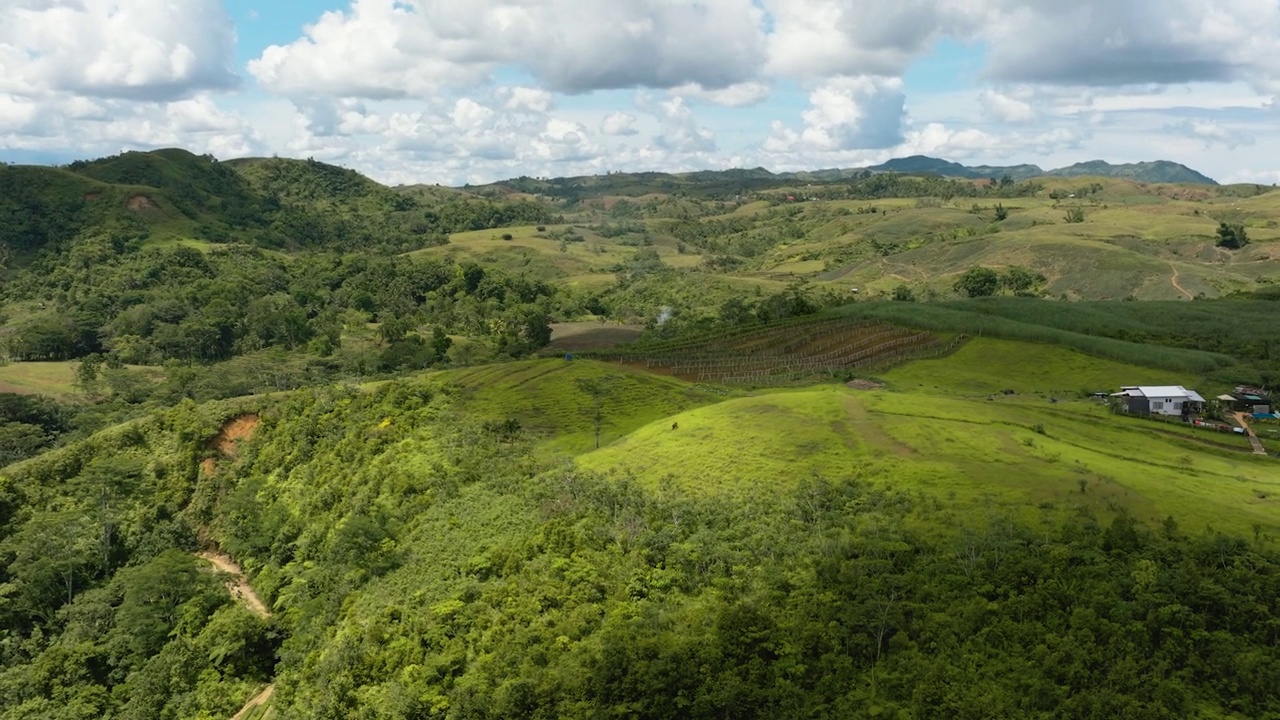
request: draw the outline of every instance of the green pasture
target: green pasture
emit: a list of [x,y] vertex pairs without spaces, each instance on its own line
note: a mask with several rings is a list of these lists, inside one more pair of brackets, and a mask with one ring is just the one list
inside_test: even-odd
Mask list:
[[875,302],[856,303],[837,309],[838,314],[868,320],[876,320],[933,331],[962,333],[975,337],[991,337],[1022,341],[1055,344],[1098,357],[1125,363],[1185,373],[1205,373],[1235,364],[1234,358],[1224,354],[1174,347],[1167,347],[1087,334],[1081,331],[1044,324],[1035,313],[1043,306],[1072,307],[1083,303],[1054,303],[1031,300],[1027,303],[1008,306],[1027,309],[1027,315],[1002,316],[981,312],[982,304],[970,303],[927,304],[923,303]]
[[[1242,444],[1235,450],[1201,441],[1189,433],[1154,431],[1148,424],[1115,417],[1086,402],[1052,404],[1043,399],[994,401],[952,398],[941,392],[856,392],[838,386],[731,399],[654,421],[600,450],[580,456],[579,463],[589,469],[626,474],[657,488],[672,483],[688,492],[742,496],[775,492],[811,475],[855,477],[894,488],[916,490],[948,503],[961,515],[998,505],[1029,514],[1048,507],[1066,509],[1083,504],[1104,515],[1124,507],[1152,523],[1171,515],[1187,528],[1208,526],[1244,534],[1255,525],[1280,530],[1280,476],[1275,459],[1253,457]],[[1206,441],[1232,442],[1209,433]]]
[[515,418],[527,430],[542,438],[548,452],[575,454],[594,449],[596,398],[582,385],[594,383],[600,387],[601,444],[609,443],[652,421],[719,400],[720,396],[678,380],[628,367],[583,360],[554,359],[497,364],[433,374],[436,381],[459,389],[462,401],[469,412],[498,421]]
[[1009,388],[1017,393],[1059,397],[1098,391],[1114,391],[1125,385],[1182,385],[1194,388],[1198,379],[1192,374],[1162,370],[1095,357],[1055,345],[1020,342],[984,337],[971,339],[952,354],[943,358],[920,360],[888,371],[882,378],[894,388],[909,392],[933,392],[949,395],[989,395]]
[[7,392],[23,394],[40,394],[60,398],[67,398],[77,393],[75,386],[75,367],[79,364],[74,362],[16,362],[0,365],[0,392]]

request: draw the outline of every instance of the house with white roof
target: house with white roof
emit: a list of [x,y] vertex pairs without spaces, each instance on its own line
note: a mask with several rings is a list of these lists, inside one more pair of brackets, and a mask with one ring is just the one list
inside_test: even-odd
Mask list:
[[1180,386],[1127,386],[1111,396],[1121,400],[1123,404],[1122,409],[1131,414],[1149,414],[1179,417],[1184,417],[1201,413],[1204,409],[1205,399],[1196,392]]

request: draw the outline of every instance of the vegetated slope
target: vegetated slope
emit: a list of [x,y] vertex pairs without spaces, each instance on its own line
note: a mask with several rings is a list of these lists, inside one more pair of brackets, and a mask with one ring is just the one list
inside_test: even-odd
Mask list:
[[[1150,369],[1100,361],[1064,349],[1020,343],[977,341],[942,359],[921,361],[885,374],[892,389],[867,393],[837,388],[810,389],[729,400],[654,422],[580,460],[585,467],[600,470],[620,469],[653,486],[670,481],[690,492],[759,494],[814,474],[826,477],[848,474],[965,503],[993,501],[1014,512],[1040,504],[1084,503],[1101,512],[1118,505],[1153,523],[1170,514],[1181,522],[1246,532],[1253,524],[1280,529],[1280,508],[1271,497],[1280,489],[1274,461],[1253,461],[1240,437],[1159,425],[1111,415],[1101,404],[1080,398],[1084,392],[1143,382],[1177,383],[1187,378]],[[983,357],[994,360],[990,368],[979,367]],[[1031,372],[1020,379],[1021,366]]]
[[597,426],[602,442],[607,444],[648,422],[695,407],[719,401],[722,397],[707,388],[690,385],[674,379],[609,364],[580,359],[570,361],[557,359],[496,364],[442,372],[431,380],[454,390],[469,412],[492,423],[514,420],[530,436],[545,438],[542,444],[552,452],[577,454],[594,448]]
[[[1019,266],[1044,279],[1019,293],[1058,299],[1172,299],[1210,298],[1263,287],[1280,278],[1280,258],[1275,243],[1280,214],[1264,188],[1250,186],[1254,197],[1240,197],[1233,188],[1143,183],[1124,179],[1050,177],[1004,184],[886,174],[841,182],[798,184],[744,194],[739,199],[697,200],[656,195],[633,199],[578,200],[580,227],[599,233],[628,229],[613,242],[594,236],[581,245],[529,242],[519,228],[508,242],[509,260],[565,277],[586,271],[593,260],[609,265],[632,244],[637,254],[654,250],[664,262],[688,274],[758,281],[812,280],[816,286],[835,289],[859,288],[862,294],[884,296],[903,286],[920,299],[955,297],[955,278],[977,265],[1001,271]],[[1220,223],[1242,223],[1252,243],[1237,251],[1217,247]],[[496,231],[484,251],[498,254],[503,249]]]
[[[144,186],[164,191],[163,196],[188,218],[194,220],[212,214],[232,228],[246,228],[260,225],[270,210],[262,196],[253,192],[240,176],[225,164],[217,162],[212,156],[197,156],[185,150],[174,148],[143,152],[133,151],[91,161],[77,161],[68,166],[71,171],[113,185]],[[157,199],[147,198],[152,205]],[[139,200],[136,205],[141,206],[145,203]]]
[[1094,160],[1074,164],[1069,166],[1048,171],[1046,175],[1053,175],[1071,177],[1087,177],[1092,176],[1125,178],[1154,183],[1190,183],[1216,185],[1216,181],[1182,164],[1163,160],[1114,165],[1102,160]]
[[243,411],[235,404],[196,408],[189,404],[164,414],[131,422],[0,471],[4,512],[0,532],[0,553],[6,598],[0,616],[4,634],[20,643],[0,661],[0,718],[134,718],[230,716],[270,675],[280,637],[274,624],[239,605],[194,555],[197,545],[196,520],[188,513],[201,445],[218,427],[223,417]]
[[[271,708],[283,717],[725,717],[855,716],[863,712],[1016,716],[1069,712],[1176,718],[1196,710],[1257,716],[1277,710],[1271,682],[1280,664],[1264,619],[1279,611],[1273,583],[1280,560],[1267,546],[1276,520],[1270,504],[1237,496],[1275,484],[1263,463],[1178,445],[1143,428],[1115,430],[1053,414],[1064,409],[1020,401],[989,403],[889,391],[858,395],[837,387],[730,400],[687,411],[636,431],[628,440],[672,467],[670,481],[646,471],[632,482],[626,466],[648,461],[632,452],[602,465],[607,449],[585,456],[582,464],[615,472],[612,478],[538,455],[528,435],[470,415],[466,391],[450,394],[440,375],[389,383],[364,392],[322,387],[268,403],[206,411],[187,404],[132,436],[125,429],[8,471],[14,517],[2,527],[10,546],[32,536],[25,509],[35,502],[89,502],[69,479],[127,447],[152,458],[129,491],[140,505],[155,492],[172,526],[170,540],[138,543],[131,529],[123,548],[140,563],[159,546],[189,544],[199,526],[246,569],[283,635]],[[85,574],[86,584],[60,612],[70,626],[36,618],[9,625],[29,650],[3,658],[1,706],[9,717],[28,717],[56,707],[68,718],[220,714],[247,696],[253,672],[230,669],[272,648],[254,616],[220,596],[220,611],[241,613],[222,625],[184,605],[176,636],[133,673],[119,669],[111,640],[135,629],[131,605],[98,604],[103,580]],[[263,420],[234,463],[210,477],[196,473],[201,448],[226,418],[253,409]],[[564,393],[538,366],[593,376],[594,364],[560,361],[516,367],[506,393]],[[1253,540],[1181,531],[1217,521],[1223,508],[1235,517],[1226,530],[1258,520]],[[1146,459],[1139,479],[1113,451],[1131,439]],[[737,440],[744,460],[709,468]],[[27,566],[12,559],[5,569],[25,589]],[[65,518],[50,519],[53,537],[76,536]],[[75,677],[53,662],[76,652]],[[709,469],[707,481],[688,484],[688,469]],[[502,381],[476,373],[471,389]],[[1191,460],[1162,460],[1172,447]],[[769,458],[770,445],[795,455]],[[1142,519],[1175,516],[1155,527]],[[1193,632],[1199,644],[1173,640]]]
[[[92,225],[105,225],[113,222],[129,224],[138,222],[142,214],[128,207],[129,198],[141,196],[137,187],[110,185],[61,169],[25,166],[0,165],[0,271],[23,267],[37,253],[46,249],[65,249],[79,232]],[[146,219],[169,218],[177,214],[160,208],[158,213],[146,213]]]
[[[401,252],[443,242],[448,232],[501,226],[517,220],[542,223],[552,217],[545,207],[536,203],[507,203],[464,198],[461,194],[422,196],[394,191],[351,170],[309,160],[247,159],[222,162],[177,148],[129,153],[71,164],[66,168],[0,167],[0,187],[14,186],[13,199],[0,208],[9,215],[11,233],[27,247],[45,246],[49,234],[66,241],[78,230],[94,229],[111,217],[138,232],[162,238],[191,238],[211,242],[240,242],[278,248],[366,248],[381,245]],[[111,211],[87,215],[81,211],[88,205],[107,207]],[[32,227],[37,209],[51,219],[39,221],[51,227]]]

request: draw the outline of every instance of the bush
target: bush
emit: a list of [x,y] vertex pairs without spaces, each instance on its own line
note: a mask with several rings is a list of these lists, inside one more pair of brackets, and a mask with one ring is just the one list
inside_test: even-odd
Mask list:
[[964,273],[961,277],[957,279],[953,287],[957,291],[969,297],[982,297],[994,295],[999,288],[1000,282],[998,274],[990,268],[974,267]]
[[1249,241],[1243,225],[1239,224],[1229,224],[1223,221],[1217,230],[1219,238],[1216,246],[1234,250],[1243,248]]

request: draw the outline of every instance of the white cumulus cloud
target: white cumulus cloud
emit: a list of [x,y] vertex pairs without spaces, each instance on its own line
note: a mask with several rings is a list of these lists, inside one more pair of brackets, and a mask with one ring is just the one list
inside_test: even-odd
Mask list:
[[639,131],[634,127],[637,119],[634,115],[624,112],[613,112],[604,117],[601,123],[600,130],[604,135],[615,136],[623,136],[636,135]]
[[820,85],[811,92],[809,98],[811,107],[802,114],[804,129],[798,132],[779,123],[775,124],[767,145],[771,152],[782,152],[799,147],[823,151],[839,151],[888,148],[898,144],[902,141],[905,115],[905,100],[900,79],[864,76],[833,79]]
[[752,79],[764,58],[761,13],[750,0],[701,0],[697,3],[645,0],[606,3],[593,0],[355,0],[348,12],[328,12],[306,29],[306,36],[286,45],[271,46],[249,64],[249,71],[268,89],[286,94],[319,92],[374,98],[418,96],[479,81],[500,65],[516,66],[535,76],[548,91],[576,93],[602,89],[639,87],[666,88],[692,82],[714,90]]
[[164,101],[188,96],[200,90],[225,89],[238,83],[230,63],[235,40],[234,27],[220,0],[186,0],[180,3],[167,0],[52,0],[15,2],[0,2],[0,92],[41,97],[50,93],[65,92],[98,97]]
[[996,121],[1010,123],[1026,123],[1038,119],[1038,114],[1030,102],[995,90],[987,89],[978,93],[978,99],[984,115]]

